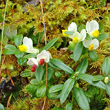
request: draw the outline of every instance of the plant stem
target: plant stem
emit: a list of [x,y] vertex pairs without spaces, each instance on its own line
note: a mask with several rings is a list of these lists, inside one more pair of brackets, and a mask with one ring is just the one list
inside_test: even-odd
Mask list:
[[46,62],[46,93],[44,98],[44,102],[43,105],[42,110],[44,110],[45,104],[46,104],[46,100],[47,96],[46,98],[47,90],[47,85],[48,81],[47,83],[48,79],[48,64]]
[[0,58],[0,64],[1,62],[2,50],[2,44],[3,40],[4,28],[5,18],[7,5],[8,4],[8,0],[6,2],[6,3],[4,15],[3,21],[3,25],[1,38],[1,45]]
[[[47,99],[46,95],[47,93],[47,89],[48,77],[48,64],[46,62],[46,91],[44,99],[44,101],[43,105],[42,110],[44,110],[46,102],[46,97]],[[42,1],[44,0],[40,0],[41,6],[41,11],[43,19],[44,30],[45,42],[45,46],[47,44],[46,35],[45,20],[44,17],[43,9],[43,5]]]
[[15,86],[15,85],[12,79],[8,68],[7,67],[7,72],[10,78],[12,85]]
[[43,19],[44,30],[45,42],[45,46],[47,44],[46,35],[46,33],[45,22],[43,10],[43,5],[42,1],[44,0],[40,0],[41,6],[41,11]]

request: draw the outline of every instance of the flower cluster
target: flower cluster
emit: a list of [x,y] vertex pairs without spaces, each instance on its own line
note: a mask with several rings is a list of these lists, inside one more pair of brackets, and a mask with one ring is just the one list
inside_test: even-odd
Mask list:
[[36,72],[34,71],[36,70],[38,65],[43,65],[44,63],[48,63],[51,57],[51,55],[49,51],[44,50],[40,53],[39,52],[39,50],[38,49],[34,49],[33,47],[33,43],[31,39],[32,38],[24,37],[23,40],[23,45],[18,46],[18,47],[21,52],[34,53],[38,53],[37,56],[37,59],[33,58],[29,58],[28,62],[27,60],[27,65],[32,65],[31,70],[32,72]]
[[30,58],[27,62],[28,65],[34,65],[31,67],[31,71],[34,72],[35,72],[36,69],[38,65],[43,65],[44,63],[48,63],[51,57],[51,55],[49,51],[43,50],[42,52],[37,55],[37,59],[34,58]]
[[[99,28],[99,25],[97,21],[95,20],[93,20],[89,22],[87,20],[86,26],[86,30],[84,29],[82,29],[80,33],[77,31],[77,26],[75,22],[73,22],[69,25],[68,30],[62,30],[64,36],[67,37],[71,38],[73,43],[75,44],[81,42],[82,40],[83,44],[83,45],[86,49],[87,47],[89,51],[91,51],[98,48],[99,46],[99,41],[95,38],[99,36],[99,30],[98,32]],[[75,32],[71,35],[65,34],[66,31],[70,32],[69,31]],[[90,35],[90,39],[88,41],[86,38],[88,33],[89,37]]]

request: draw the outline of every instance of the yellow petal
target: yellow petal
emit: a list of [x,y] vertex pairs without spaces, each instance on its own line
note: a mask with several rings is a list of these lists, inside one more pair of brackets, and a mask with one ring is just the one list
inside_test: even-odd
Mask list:
[[27,46],[23,45],[22,45],[18,46],[18,47],[21,52],[25,52],[27,50]]
[[62,32],[63,36],[68,37],[68,34],[65,34],[66,31],[69,31],[67,30],[62,30]]
[[99,36],[99,32],[100,31],[96,30],[92,32],[92,34],[94,37],[98,37]]
[[74,37],[72,42],[74,43],[78,43],[79,40],[78,37]]
[[94,46],[95,45],[91,44],[88,49],[90,51],[92,51],[94,47]]

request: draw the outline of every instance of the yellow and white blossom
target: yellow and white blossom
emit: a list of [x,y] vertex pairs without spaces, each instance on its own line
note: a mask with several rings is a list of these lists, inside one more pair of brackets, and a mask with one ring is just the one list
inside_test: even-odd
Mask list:
[[77,43],[84,40],[86,37],[86,30],[84,29],[79,33],[80,32],[75,32],[73,35],[67,36],[72,39],[72,42],[76,44]]
[[86,38],[83,42],[84,47],[88,48],[89,51],[91,51],[98,48],[99,46],[99,41],[96,39],[90,40],[86,40]]
[[34,49],[33,47],[33,43],[31,39],[32,38],[24,37],[23,40],[23,45],[18,46],[18,47],[21,52],[34,53],[39,53],[39,50],[38,49]]
[[87,20],[86,27],[87,33],[92,37],[98,37],[99,35],[99,30],[98,32],[99,28],[99,25],[97,21],[95,20],[93,20],[89,22]]

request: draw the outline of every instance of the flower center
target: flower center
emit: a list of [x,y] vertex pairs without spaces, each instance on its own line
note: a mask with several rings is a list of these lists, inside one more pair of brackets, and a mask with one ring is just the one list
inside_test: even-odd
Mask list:
[[98,37],[99,36],[99,32],[100,31],[96,30],[92,32],[92,34],[94,37]]
[[39,64],[39,65],[43,65],[45,62],[45,60],[44,59],[40,59]]
[[91,44],[88,49],[90,51],[92,51],[94,47],[94,46],[95,45]]
[[69,30],[62,30],[62,32],[63,36],[67,37],[69,35],[64,33],[67,31]]
[[78,43],[79,40],[78,37],[74,37],[72,42],[74,43]]
[[27,46],[23,45],[22,45],[18,46],[18,47],[21,52],[25,52],[27,50]]

